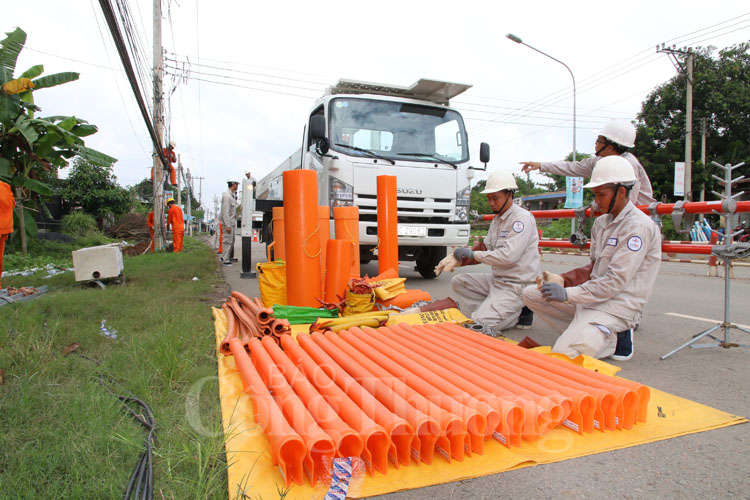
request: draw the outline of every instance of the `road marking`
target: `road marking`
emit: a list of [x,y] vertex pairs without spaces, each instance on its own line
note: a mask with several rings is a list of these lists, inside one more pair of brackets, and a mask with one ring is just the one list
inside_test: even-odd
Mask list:
[[[705,318],[687,315],[678,313],[673,313],[669,312],[664,314],[668,315],[678,317],[700,321],[719,324],[723,322],[722,320],[716,320]],[[747,329],[750,329],[750,326],[745,325],[736,323],[731,323],[737,326]]]

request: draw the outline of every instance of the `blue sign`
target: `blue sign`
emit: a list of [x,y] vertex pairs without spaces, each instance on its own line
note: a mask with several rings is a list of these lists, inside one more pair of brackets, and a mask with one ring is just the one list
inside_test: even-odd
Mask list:
[[583,205],[583,177],[566,177],[566,200],[563,208],[577,208]]

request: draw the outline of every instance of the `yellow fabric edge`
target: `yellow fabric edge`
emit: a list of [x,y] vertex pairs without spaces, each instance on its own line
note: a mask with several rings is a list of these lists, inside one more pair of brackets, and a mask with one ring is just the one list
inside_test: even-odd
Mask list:
[[[647,422],[635,425],[632,430],[598,432],[586,435],[580,435],[566,428],[553,429],[537,442],[524,442],[521,447],[509,449],[494,440],[486,441],[484,455],[475,455],[460,462],[448,463],[437,455],[432,465],[414,464],[396,469],[391,466],[387,475],[377,474],[366,477],[360,491],[350,493],[350,497],[359,498],[494,474],[509,470],[605,452],[694,433],[711,430],[747,422],[746,418],[734,415],[651,388]],[[250,400],[244,393],[231,356],[223,356],[217,348],[226,334],[226,319],[222,310],[213,308],[217,350],[220,397],[228,467],[228,493],[231,500],[242,496],[238,494],[243,491],[252,498],[278,498],[284,490],[283,479],[278,469],[272,465],[269,444],[262,429],[253,421]],[[303,486],[292,485],[285,498],[310,500],[324,497],[325,488],[313,488],[306,482]],[[591,363],[600,372],[614,374],[620,369],[605,362],[589,358],[573,360],[591,369]],[[308,325],[294,325],[293,330],[294,337],[300,331],[307,331]]]

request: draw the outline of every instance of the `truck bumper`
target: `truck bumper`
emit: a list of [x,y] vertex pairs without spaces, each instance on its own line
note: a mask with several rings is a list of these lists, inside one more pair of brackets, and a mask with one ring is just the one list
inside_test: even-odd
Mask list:
[[[426,236],[399,236],[398,241],[398,246],[439,246],[443,247],[452,246],[467,246],[470,233],[470,224],[400,224],[398,225],[404,227],[415,228],[413,232],[426,232]],[[376,246],[378,242],[377,233],[377,222],[359,222],[359,231],[360,245],[365,246]]]

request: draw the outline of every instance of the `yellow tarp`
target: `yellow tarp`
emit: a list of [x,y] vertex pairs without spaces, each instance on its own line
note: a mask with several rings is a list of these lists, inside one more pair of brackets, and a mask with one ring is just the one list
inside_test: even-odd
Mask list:
[[[448,463],[438,457],[430,466],[422,464],[396,469],[390,467],[387,475],[377,474],[366,477],[360,490],[350,497],[359,498],[493,474],[516,468],[558,461],[632,446],[746,422],[745,418],[733,415],[652,388],[647,423],[635,425],[632,430],[612,431],[580,435],[566,428],[553,429],[537,442],[524,441],[521,447],[509,449],[492,440],[486,442],[484,455],[475,454],[461,462]],[[278,499],[284,488],[284,483],[277,468],[272,466],[269,445],[262,429],[252,421],[252,404],[242,390],[242,384],[235,367],[233,357],[218,353],[218,343],[226,336],[226,319],[221,309],[214,309],[220,395],[228,468],[229,499],[235,500],[243,490],[250,498]],[[325,489],[313,489],[307,482],[304,486],[292,485],[285,500],[322,498]],[[613,374],[617,371],[615,367],[599,360],[578,358],[584,366]],[[304,327],[295,331],[306,331]]]

